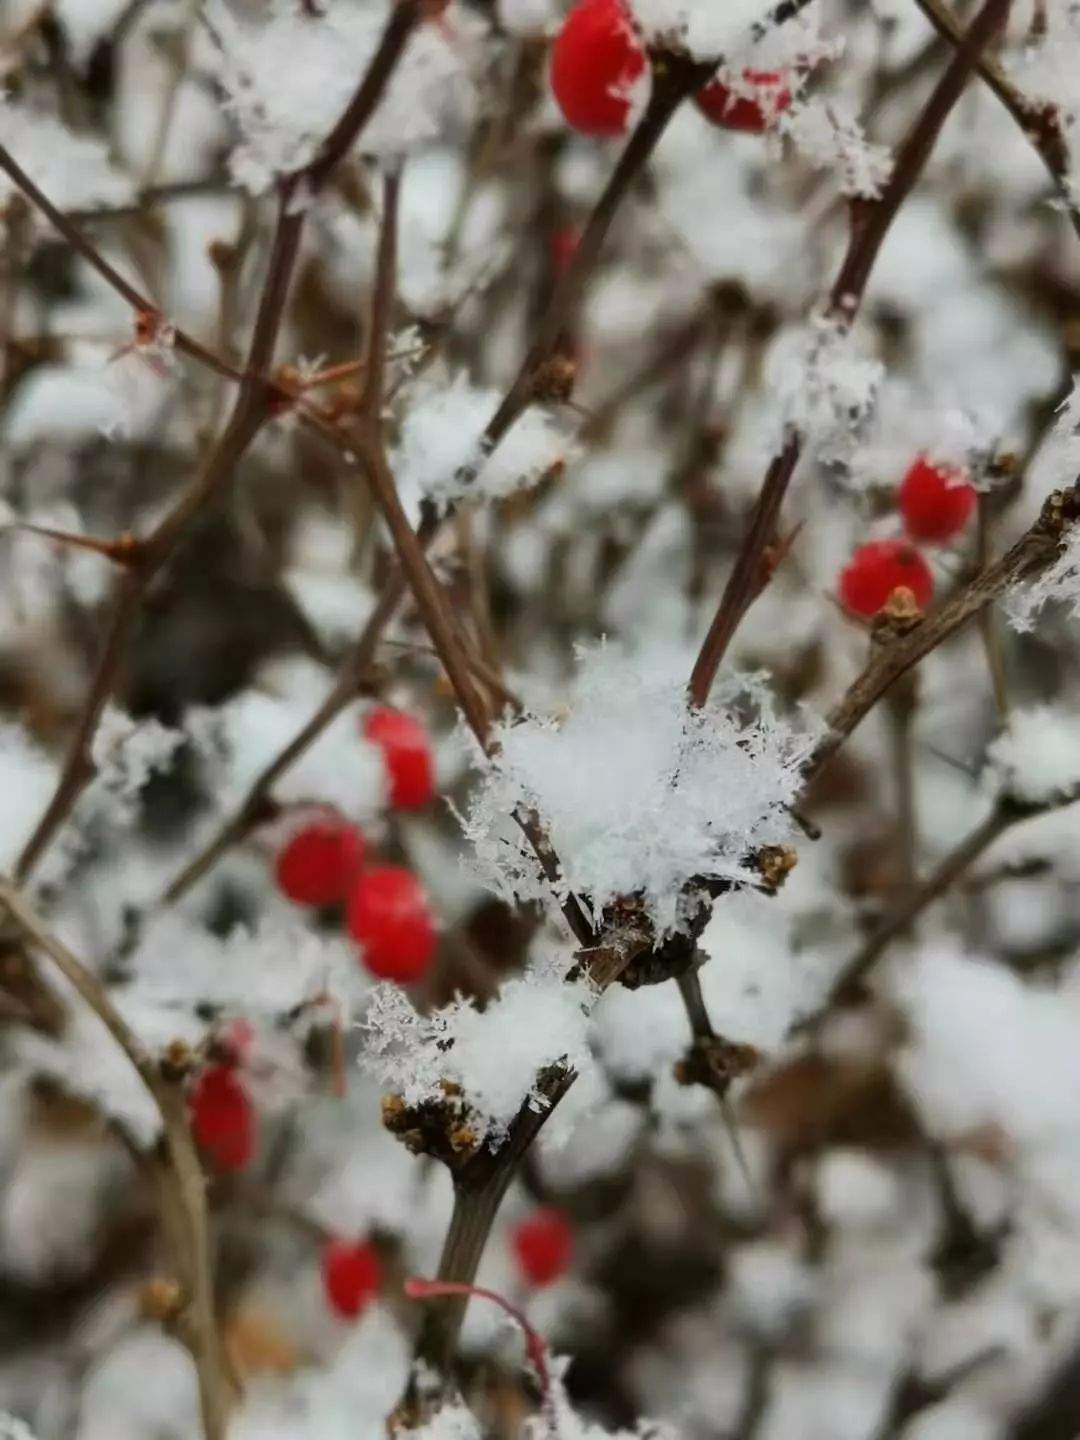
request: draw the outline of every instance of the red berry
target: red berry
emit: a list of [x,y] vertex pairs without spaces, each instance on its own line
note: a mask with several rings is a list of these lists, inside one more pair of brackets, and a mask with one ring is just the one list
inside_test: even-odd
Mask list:
[[958,534],[969,518],[976,504],[976,491],[966,480],[964,471],[958,467],[936,466],[920,455],[909,468],[898,491],[898,506],[908,533],[914,538],[932,542],[946,542]]
[[276,875],[278,886],[289,899],[299,904],[321,907],[340,902],[346,895],[350,882],[362,865],[366,846],[362,833],[355,827],[339,819],[326,819],[307,825],[292,837],[277,858]]
[[927,562],[907,540],[883,540],[868,543],[858,548],[840,576],[839,590],[842,603],[852,613],[866,617],[873,617],[885,606],[894,589],[905,587],[911,591],[919,608],[925,611],[932,597],[933,581]]
[[625,0],[580,0],[567,17],[555,41],[551,59],[551,83],[554,96],[568,123],[582,133],[593,135],[620,135],[626,131],[630,112],[629,90],[646,68],[646,55],[634,32]]
[[778,72],[765,72],[744,70],[743,79],[759,92],[761,99],[751,95],[735,93],[718,79],[714,79],[697,94],[696,103],[704,115],[714,123],[729,129],[758,134],[766,130],[779,113],[790,107],[792,96]]
[[257,1139],[257,1117],[250,1098],[233,1068],[222,1063],[205,1068],[198,1077],[188,1097],[189,1114],[194,1140],[220,1170],[240,1170],[246,1167],[254,1155]]
[[516,1225],[511,1233],[511,1244],[519,1266],[526,1279],[533,1285],[546,1286],[559,1279],[569,1268],[573,1257],[574,1239],[571,1223],[563,1212],[553,1207],[542,1207]]
[[381,706],[370,711],[365,718],[363,728],[365,736],[382,750],[390,784],[390,804],[397,809],[418,809],[428,804],[434,795],[434,766],[429,737],[423,725],[412,716],[392,708]]
[[379,1260],[374,1248],[369,1242],[333,1238],[327,1244],[322,1255],[322,1274],[324,1289],[329,1305],[343,1319],[354,1320],[378,1293],[381,1277]]
[[423,889],[414,875],[404,867],[386,865],[369,868],[357,878],[348,900],[347,929],[363,948],[363,960],[368,970],[379,978],[411,983],[422,977],[431,962],[436,946],[435,928]]

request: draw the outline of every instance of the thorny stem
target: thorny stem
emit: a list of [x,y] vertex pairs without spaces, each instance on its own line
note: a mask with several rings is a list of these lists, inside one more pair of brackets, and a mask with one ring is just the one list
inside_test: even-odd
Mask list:
[[[698,966],[691,966],[675,979],[689,1024],[694,1041],[709,1041],[717,1038],[703,995]],[[750,1194],[755,1195],[755,1185],[739,1136],[736,1120],[727,1091],[717,1086],[710,1086],[720,1108],[722,1121],[738,1165]]]
[[190,1131],[181,1081],[167,1076],[113,1004],[102,982],[51,932],[18,887],[0,877],[0,904],[31,946],[43,950],[104,1025],[140,1077],[160,1115],[164,1134],[162,1160],[165,1168],[163,1202],[173,1220],[165,1227],[172,1241],[173,1257],[186,1301],[183,1331],[196,1367],[204,1429],[207,1440],[224,1440],[233,1390],[216,1324],[207,1224],[205,1180]]
[[[194,521],[225,484],[273,410],[274,388],[267,374],[285,312],[308,201],[313,197],[354,142],[377,106],[421,14],[422,0],[397,0],[369,67],[346,109],[309,164],[280,182],[277,226],[241,383],[229,421],[198,475],[151,534],[139,546],[118,588],[107,636],[55,789],[45,812],[20,855],[15,872],[20,883],[26,880],[95,774],[91,747],[102,713],[117,684],[128,639],[146,589],[171,558]],[[141,295],[122,278],[0,147],[0,165],[80,252],[136,309],[148,308]]]
[[[959,98],[985,46],[1005,22],[1011,0],[986,0],[898,152],[892,172],[878,199],[857,199],[852,203],[848,249],[835,280],[824,313],[827,320],[848,328],[857,314],[884,237],[922,171],[947,116]],[[749,528],[692,671],[689,686],[690,703],[699,708],[706,703],[718,670],[740,623],[767,582],[766,551],[776,541],[778,517],[803,449],[804,436],[792,429],[766,471]]]
[[[158,308],[112,266],[72,220],[55,206],[17,162],[4,145],[0,144],[0,168],[83,258],[137,313],[156,313]],[[240,375],[233,367],[177,327],[174,344],[177,350],[204,364],[226,379],[240,380]]]

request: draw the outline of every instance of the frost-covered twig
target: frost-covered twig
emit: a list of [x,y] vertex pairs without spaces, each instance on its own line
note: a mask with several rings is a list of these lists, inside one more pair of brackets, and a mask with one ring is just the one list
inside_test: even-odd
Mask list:
[[[95,245],[85,236],[71,217],[63,213],[43,192],[23,169],[5,146],[0,143],[0,167],[27,198],[52,224],[70,245],[138,314],[155,314],[158,308],[108,262]],[[174,336],[174,345],[176,349],[203,364],[225,378],[239,380],[240,374],[227,362],[177,327]]]
[[[482,455],[490,456],[532,398],[526,378],[534,373],[540,354],[547,358],[564,329],[573,307],[580,301],[616,215],[678,106],[661,86],[659,100],[654,97],[626,146],[588,220],[564,278],[556,288],[521,371],[481,437],[478,448]],[[358,678],[370,670],[381,636],[397,612],[407,590],[403,572],[396,566],[386,581],[379,601],[345,660],[333,688],[319,708],[278,757],[257,777],[237,812],[224,823],[205,848],[170,883],[163,898],[170,904],[180,898],[232,848],[248,835],[265,812],[274,785],[356,696]],[[428,550],[443,527],[431,506],[425,508],[415,537],[422,551]],[[691,93],[700,78],[695,71],[692,77],[684,75],[679,80],[680,99]],[[310,414],[307,420],[335,444],[339,438]],[[340,447],[350,448],[343,436]],[[512,407],[509,394],[516,392]]]
[[[872,269],[887,232],[922,171],[946,119],[959,98],[981,53],[1005,22],[1011,0],[986,0],[899,150],[889,180],[877,199],[857,198],[852,201],[848,248],[825,307],[825,321],[847,330],[858,313]],[[779,513],[803,449],[804,436],[794,427],[766,470],[751,523],[694,666],[688,687],[692,704],[700,706],[706,702],[717,673],[739,624],[767,581],[766,550],[775,543]]]
[[1080,517],[1080,481],[1065,491],[1054,492],[1047,500],[1037,521],[999,561],[981,572],[937,610],[932,611],[905,635],[875,649],[866,667],[827,716],[828,732],[816,749],[806,769],[807,783],[815,777],[888,689],[900,677],[1020,579],[1033,577],[1051,566],[1057,558],[1066,527]]
[[[1054,106],[1032,104],[1012,82],[993,56],[983,53],[975,66],[979,75],[1008,111],[1043,161],[1074,230],[1080,239],[1080,210],[1069,184],[1069,156],[1058,112]],[[963,29],[952,10],[943,0],[914,0],[932,26],[955,46],[962,41]]]
[[[91,743],[105,706],[113,692],[134,621],[149,585],[168,563],[193,522],[228,479],[275,408],[278,393],[268,373],[287,304],[306,213],[306,204],[321,188],[358,137],[379,102],[422,12],[422,0],[398,0],[370,63],[349,103],[309,164],[287,176],[280,185],[278,219],[239,392],[227,424],[199,472],[154,530],[134,547],[118,587],[106,639],[53,796],[17,860],[16,875],[20,883],[28,878],[94,774]],[[90,260],[95,251],[0,148],[0,164],[37,203],[44,201],[49,218]],[[133,304],[142,298],[114,273],[104,276]]]
[[234,1393],[215,1317],[204,1177],[189,1126],[181,1073],[171,1074],[152,1055],[117,1010],[100,979],[53,934],[17,886],[0,877],[0,905],[30,945],[44,951],[84,1001],[93,1010],[137,1072],[159,1111],[164,1135],[164,1148],[160,1157],[162,1218],[186,1304],[180,1327],[196,1367],[206,1440],[224,1440]]
[[392,537],[401,569],[466,717],[481,744],[485,743],[490,722],[486,702],[476,685],[464,642],[447,599],[426,557],[425,549],[407,516],[387,459],[382,431],[381,406],[384,357],[395,293],[398,201],[401,176],[396,172],[389,174],[384,184],[383,211],[371,312],[369,356],[361,413],[354,425],[343,428],[346,441],[355,445],[361,470]]

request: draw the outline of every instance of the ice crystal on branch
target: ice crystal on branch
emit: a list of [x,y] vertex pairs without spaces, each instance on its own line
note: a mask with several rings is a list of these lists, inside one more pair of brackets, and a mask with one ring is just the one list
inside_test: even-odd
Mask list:
[[868,141],[862,128],[847,102],[841,99],[816,96],[797,103],[781,120],[780,125],[806,160],[816,168],[837,174],[841,194],[870,200],[879,197],[892,169],[892,157],[886,147]]
[[1066,531],[1062,551],[1052,566],[1031,581],[1021,581],[1005,594],[1004,607],[1012,627],[1021,633],[1031,631],[1046,605],[1052,602],[1068,607],[1068,616],[1073,619],[1080,617],[1080,524],[1074,524]]
[[872,413],[886,372],[880,362],[860,356],[854,339],[846,327],[825,317],[815,317],[804,329],[781,336],[773,361],[785,424],[803,436],[805,443],[825,462],[844,462],[849,458],[862,430]]
[[498,1142],[524,1103],[541,1110],[548,1104],[539,1086],[540,1076],[553,1065],[565,1064],[577,1069],[589,1065],[588,1018],[594,996],[586,982],[566,982],[564,963],[537,964],[522,976],[505,982],[497,998],[482,1011],[466,999],[427,1014],[419,1014],[397,985],[380,985],[373,993],[361,1023],[365,1041],[361,1065],[412,1107],[441,1099],[448,1083],[463,1095],[462,1117],[477,1141]]
[[[394,458],[397,478],[405,496],[413,500],[418,494],[443,507],[468,495],[484,499],[500,498],[536,483],[574,454],[573,447],[548,410],[536,405],[529,408],[494,452],[485,456],[479,439],[501,400],[500,391],[470,385],[463,373],[449,383],[426,379],[411,390],[402,423],[400,442]],[[475,479],[465,481],[475,468]]]
[[[346,107],[377,48],[392,7],[388,0],[331,0],[317,17],[308,16],[291,0],[275,0],[262,20],[241,19],[221,0],[210,0],[206,13],[219,47],[216,62],[229,107],[242,137],[229,162],[236,181],[256,193],[309,162]],[[468,72],[469,55],[477,23],[452,5],[437,22],[423,23],[412,36],[385,95],[362,136],[364,153],[391,156],[440,138],[469,122],[474,108],[474,87]]]
[[659,932],[667,934],[680,926],[679,891],[696,875],[746,880],[746,851],[789,834],[784,808],[793,800],[813,736],[778,717],[760,679],[736,679],[719,688],[706,710],[688,708],[683,678],[670,658],[635,654],[612,644],[581,649],[565,716],[529,716],[498,728],[499,757],[485,766],[464,822],[483,878],[502,894],[530,900],[545,894],[528,843],[508,817],[519,809],[536,812],[562,865],[560,887],[583,898],[596,914],[620,896],[640,895]]

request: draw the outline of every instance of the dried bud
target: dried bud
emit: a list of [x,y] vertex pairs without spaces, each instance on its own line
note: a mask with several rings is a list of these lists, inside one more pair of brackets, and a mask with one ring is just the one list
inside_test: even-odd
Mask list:
[[798,862],[798,855],[793,847],[785,845],[769,845],[761,848],[757,853],[755,859],[757,867],[769,889],[776,890],[781,886],[789,873],[795,868]]
[[676,1063],[673,1074],[678,1084],[685,1086],[700,1084],[724,1096],[734,1080],[752,1070],[762,1059],[761,1053],[753,1045],[730,1041],[719,1035],[698,1036],[681,1060]]
[[137,1291],[137,1303],[140,1314],[145,1318],[163,1324],[171,1323],[179,1314],[183,1305],[183,1294],[180,1286],[174,1279],[166,1277],[154,1277],[142,1284]]
[[563,402],[568,401],[573,392],[579,364],[576,359],[564,353],[553,356],[539,366],[533,379],[533,397],[540,401]]

